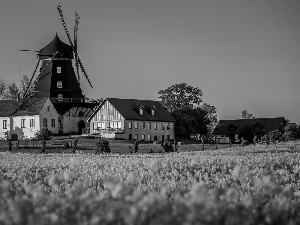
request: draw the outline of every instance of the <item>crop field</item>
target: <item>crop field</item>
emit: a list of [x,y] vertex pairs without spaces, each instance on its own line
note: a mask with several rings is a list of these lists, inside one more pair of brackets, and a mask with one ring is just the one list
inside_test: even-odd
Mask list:
[[64,153],[37,154],[30,152],[0,152],[0,224],[154,224],[291,224],[300,224],[300,141],[263,145],[228,148],[216,150],[195,151],[197,147],[190,145],[182,146],[187,151],[165,154],[120,154],[116,153],[95,155],[85,151],[80,151],[76,154]]

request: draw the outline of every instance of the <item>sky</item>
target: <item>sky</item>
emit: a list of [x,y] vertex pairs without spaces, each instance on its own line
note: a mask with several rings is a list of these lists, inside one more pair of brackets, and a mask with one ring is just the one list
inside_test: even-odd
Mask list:
[[80,17],[78,32],[78,52],[94,88],[90,88],[85,79],[81,79],[81,87],[86,97],[95,98],[113,97],[158,100],[158,91],[175,84],[186,83],[191,86],[199,88],[203,92],[202,101],[216,107],[218,119],[241,119],[241,111],[245,109],[257,117],[284,117],[295,123],[300,124],[300,44],[300,0],[83,0],[50,0],[2,0],[0,4],[0,77],[9,83],[15,81],[18,85],[23,73],[31,78],[38,59],[34,52],[18,52],[18,49],[39,50],[49,43],[57,33],[61,40],[69,43],[56,8],[60,2],[68,29],[73,34],[74,20],[74,12],[77,11]]

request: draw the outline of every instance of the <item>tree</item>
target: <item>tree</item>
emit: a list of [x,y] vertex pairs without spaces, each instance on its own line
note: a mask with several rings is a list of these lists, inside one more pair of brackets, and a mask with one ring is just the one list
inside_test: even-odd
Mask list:
[[26,95],[30,95],[30,94],[32,91],[32,89],[27,90],[28,84],[29,86],[30,79],[25,75],[23,75],[23,79],[22,77],[19,89],[19,93],[21,98],[23,98],[26,91],[27,91]]
[[209,118],[210,122],[209,126],[208,127],[208,133],[212,133],[218,122],[216,113],[217,111],[215,107],[210,105],[206,103],[205,102],[202,106],[202,109],[206,111],[207,113],[207,117]]
[[5,97],[6,90],[7,86],[6,82],[2,79],[0,77],[0,100],[4,99]]
[[185,138],[189,139],[191,135],[200,134],[204,135],[208,133],[208,126],[211,122],[207,116],[208,112],[204,110],[199,107],[195,108],[190,108],[189,107],[171,112],[171,114],[174,118],[176,120],[175,125],[175,132],[176,138]]
[[5,98],[7,99],[18,100],[19,96],[19,88],[17,86],[15,82],[13,82],[7,85],[7,89],[5,94]]
[[191,108],[199,106],[202,101],[201,96],[203,95],[201,90],[190,86],[185,83],[181,83],[183,84],[176,84],[171,86],[164,90],[160,90],[158,93],[160,98],[164,101],[165,107],[170,111],[168,112],[172,112],[176,110],[180,110],[186,108]]
[[295,123],[287,123],[287,124],[284,129],[284,139],[287,140],[292,140],[299,139],[300,137],[300,125],[296,125]]
[[255,119],[255,116],[254,115],[247,112],[247,110],[243,110],[241,111],[242,115],[242,118],[245,119]]

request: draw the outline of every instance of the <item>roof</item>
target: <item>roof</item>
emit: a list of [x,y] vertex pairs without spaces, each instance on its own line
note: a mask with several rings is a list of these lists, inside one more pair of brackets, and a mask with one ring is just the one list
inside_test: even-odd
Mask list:
[[0,117],[19,116],[27,116],[38,115],[42,109],[46,102],[48,98],[30,98],[18,101],[14,100],[1,100],[0,103]]
[[[97,111],[101,108],[103,104],[107,101],[123,116],[125,120],[130,120],[151,121],[158,121],[175,122],[175,120],[163,106],[159,101],[146,100],[128,99],[110,98],[106,98],[92,115],[90,118],[92,118]],[[143,116],[139,114],[139,109],[141,106],[144,110]],[[156,110],[153,116],[151,114],[151,109],[152,109]]]
[[[216,134],[221,134],[238,133],[247,125],[251,127],[252,127],[253,132],[268,132],[273,131],[277,129],[283,129],[286,124],[286,121],[284,117],[277,117],[273,118],[263,118],[247,119],[227,120],[220,120],[213,133]],[[257,126],[261,126],[261,130],[258,131],[253,129],[255,125]],[[236,127],[236,130],[231,132],[230,130],[229,132],[229,127],[233,127],[232,126]]]
[[60,53],[56,54],[55,58],[64,58],[73,59],[73,52],[71,46],[65,43],[60,40],[57,34],[56,35],[53,40],[39,51],[39,58],[40,60],[50,58],[58,51]]

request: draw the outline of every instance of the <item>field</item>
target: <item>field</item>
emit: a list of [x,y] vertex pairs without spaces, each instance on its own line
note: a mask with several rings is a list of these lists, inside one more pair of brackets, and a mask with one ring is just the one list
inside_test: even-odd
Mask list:
[[62,152],[58,153],[38,154],[15,151],[15,153],[0,152],[0,224],[181,224],[300,224],[300,141],[267,145],[228,148],[217,150],[196,151],[201,145],[182,145],[180,153],[160,154],[120,154],[116,153],[96,155],[84,151],[74,154]]

